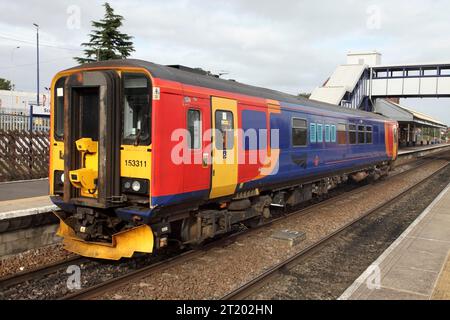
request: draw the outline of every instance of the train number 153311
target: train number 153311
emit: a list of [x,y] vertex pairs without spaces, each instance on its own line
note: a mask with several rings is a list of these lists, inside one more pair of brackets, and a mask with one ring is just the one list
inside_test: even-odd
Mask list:
[[125,160],[125,166],[130,167],[147,167],[147,161],[143,160]]

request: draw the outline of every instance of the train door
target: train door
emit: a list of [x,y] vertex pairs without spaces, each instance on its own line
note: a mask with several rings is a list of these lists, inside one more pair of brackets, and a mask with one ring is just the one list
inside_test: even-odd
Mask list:
[[211,102],[213,138],[212,141],[212,176],[210,198],[217,198],[233,194],[236,188],[238,177],[237,126],[237,101],[223,98],[213,97]]
[[396,160],[398,153],[398,124],[395,124],[393,127],[393,160]]
[[205,132],[208,132],[211,127],[210,102],[205,99],[199,99],[196,101],[190,102],[186,102],[186,107],[185,111],[186,117],[186,124],[190,139],[188,141],[188,146],[187,150],[190,160],[183,165],[183,192],[189,192],[201,190],[207,190],[210,188],[211,170],[211,165],[210,161],[211,157],[211,149],[209,137],[207,139],[203,139]]
[[99,120],[99,87],[82,87],[80,88],[73,88],[72,95],[72,107],[78,109],[76,121],[73,121],[72,125],[77,126],[76,130],[78,134],[74,142],[79,153],[77,158],[78,170],[72,171],[69,178],[74,184],[77,183],[80,187],[80,195],[86,197],[97,198],[98,192],[95,180],[97,179],[98,165]]
[[117,92],[120,87],[119,75],[112,71],[98,71],[77,73],[68,77],[65,87],[66,96],[64,106],[64,144],[65,148],[64,171],[65,178],[64,185],[64,201],[96,207],[107,207],[120,197],[120,182],[119,161],[120,139],[120,121],[119,112],[117,112],[118,104]]

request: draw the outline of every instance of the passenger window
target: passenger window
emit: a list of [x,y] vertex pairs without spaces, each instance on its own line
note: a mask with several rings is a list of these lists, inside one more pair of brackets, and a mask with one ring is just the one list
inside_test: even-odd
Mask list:
[[323,125],[321,124],[317,124],[317,141],[318,143],[322,143],[323,141]]
[[331,125],[331,142],[334,143],[336,142],[336,127],[335,125]]
[[358,144],[364,144],[365,142],[365,127],[363,126],[358,126]]
[[337,129],[337,138],[338,144],[343,145],[347,144],[347,128],[346,124],[338,124]]
[[316,125],[315,123],[311,123],[310,126],[310,142],[312,143],[316,143]]
[[357,134],[356,125],[349,125],[349,144],[356,144],[357,140]]
[[293,118],[292,121],[292,144],[294,147],[299,146],[306,146],[307,144],[307,121],[303,119]]
[[371,126],[367,126],[366,129],[366,142],[367,144],[371,144],[373,141],[372,127]]
[[187,119],[187,127],[189,134],[188,140],[188,144],[190,149],[200,149],[201,147],[201,114],[199,110],[191,109],[188,110]]
[[221,150],[229,150],[233,149],[234,145],[234,131],[233,112],[219,110],[215,112],[215,129],[216,127],[215,141],[216,149]]
[[325,142],[330,142],[331,138],[330,127],[330,125],[325,125]]

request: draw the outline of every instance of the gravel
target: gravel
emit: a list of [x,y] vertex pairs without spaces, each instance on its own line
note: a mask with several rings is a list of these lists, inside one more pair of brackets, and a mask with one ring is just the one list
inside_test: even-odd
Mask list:
[[[22,299],[31,300],[54,299],[61,298],[74,292],[75,289],[69,289],[67,284],[69,279],[74,273],[73,269],[63,267],[55,272],[38,279],[33,279],[6,289],[0,292],[0,299],[6,299],[13,300]],[[78,265],[80,272],[80,282],[81,288],[91,287],[97,284],[133,271],[141,268],[151,263],[154,263],[168,257],[166,256],[150,256],[146,255],[130,260],[115,261],[88,260]]]
[[[217,299],[261,273],[268,268],[294,254],[356,217],[385,199],[387,195],[393,195],[429,175],[442,165],[445,161],[436,161],[426,165],[419,170],[400,177],[393,177],[372,186],[363,192],[352,195],[345,199],[340,198],[335,204],[317,208],[311,214],[293,216],[252,233],[238,237],[238,241],[205,252],[202,256],[143,279],[109,293],[101,298],[106,299]],[[0,293],[1,299],[53,299],[71,293],[67,288],[66,283],[69,276],[64,269],[52,275],[28,282]],[[90,261],[80,266],[82,287],[85,288],[140,268],[151,263],[158,262],[168,256],[147,256],[115,263],[95,261]],[[63,250],[61,243],[29,251],[13,256],[5,257],[0,260],[0,276],[28,270],[54,262],[64,260],[73,255]],[[282,241],[270,238],[274,231],[285,229],[306,232],[307,239],[295,247],[291,247]],[[410,168],[406,165],[394,169],[397,173]]]
[[[399,176],[395,176],[372,186],[364,191],[341,198],[336,202],[316,209],[309,214],[293,216],[250,234],[241,236],[234,243],[207,251],[200,257],[170,268],[161,273],[152,275],[113,291],[99,298],[104,299],[218,299],[260,274],[272,266],[293,255],[337,229],[358,217],[368,210],[377,206],[425,178],[442,167],[447,161],[437,160],[423,166],[418,170]],[[270,237],[276,231],[285,229],[296,231],[302,231],[306,233],[306,240],[294,247],[289,246],[284,242]]]
[[365,218],[335,238],[319,251],[310,256],[291,269],[267,284],[248,298],[253,299],[322,299],[337,299],[354,281],[365,270],[376,260],[425,209],[448,184],[450,180],[450,168],[446,167],[445,171],[425,183],[418,188],[402,197],[392,205],[375,214]]
[[0,277],[12,274],[37,268],[38,267],[55,262],[66,259],[74,255],[62,249],[62,244],[56,244],[35,249],[29,250],[19,254],[2,257],[0,260]]

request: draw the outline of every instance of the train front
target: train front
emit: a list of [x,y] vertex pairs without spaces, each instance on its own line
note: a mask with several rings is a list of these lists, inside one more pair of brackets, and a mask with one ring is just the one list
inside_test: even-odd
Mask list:
[[49,178],[51,199],[62,210],[56,213],[60,220],[60,228],[58,234],[64,238],[63,243],[66,250],[88,257],[117,260],[123,257],[131,257],[135,252],[152,253],[154,245],[154,235],[147,223],[151,212],[150,208],[152,95],[152,86],[151,75],[144,69],[132,68],[128,69],[109,67],[80,67],[57,74],[52,83],[52,122]]

